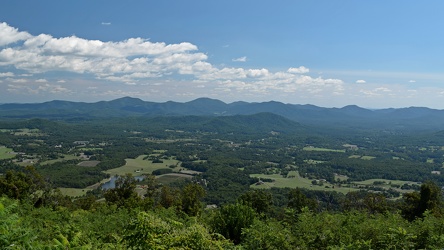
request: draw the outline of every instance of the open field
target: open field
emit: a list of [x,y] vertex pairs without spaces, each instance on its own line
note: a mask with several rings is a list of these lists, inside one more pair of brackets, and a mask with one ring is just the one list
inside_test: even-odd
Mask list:
[[335,186],[333,190],[331,183],[325,183],[324,186],[312,185],[312,180],[305,178],[301,177],[297,171],[292,171],[287,175],[296,177],[292,178],[287,178],[283,177],[279,174],[268,175],[262,174],[253,174],[249,176],[254,177],[268,179],[274,179],[274,182],[265,182],[261,185],[252,184],[251,187],[254,188],[266,189],[274,187],[281,188],[306,188],[311,190],[334,191],[343,193],[347,193],[351,191],[355,191],[358,189],[352,188]]
[[77,164],[78,166],[87,167],[93,167],[97,166],[100,162],[101,161],[83,161]]
[[62,156],[64,156],[63,158],[61,157],[57,159],[49,160],[42,162],[41,161],[41,165],[47,165],[52,164],[57,162],[61,162],[71,160],[80,159],[80,158],[74,155],[65,154]]
[[8,148],[7,148],[4,146],[0,146],[0,160],[4,159],[8,159],[13,158],[17,155],[15,154],[14,154],[12,149]]
[[344,149],[334,149],[324,148],[320,148],[308,146],[309,147],[304,147],[303,150],[308,151],[313,151],[330,152],[339,152],[344,153],[347,151]]
[[171,173],[172,174],[166,174],[159,176],[156,177],[157,182],[161,183],[165,185],[169,185],[170,183],[178,181],[188,179],[193,177],[191,175]]
[[350,158],[358,159],[367,160],[371,160],[377,158],[373,156],[369,156],[363,155],[365,156],[357,155],[352,155],[347,158]]
[[0,129],[0,132],[5,133],[10,133],[16,136],[31,136],[29,135],[36,136],[42,136],[46,134],[40,133],[42,132],[38,129],[32,129],[24,128],[22,129]]
[[169,160],[162,159],[163,163],[154,163],[150,160],[144,160],[142,159],[148,155],[141,155],[134,159],[125,159],[126,163],[125,165],[118,168],[106,170],[105,173],[112,175],[124,175],[130,173],[136,176],[147,174],[151,174],[155,170],[164,168],[168,168],[170,165],[174,165],[178,166],[172,170],[177,172],[179,168],[179,161],[172,159],[167,159]]
[[369,179],[369,180],[353,182],[354,184],[363,185],[373,185],[374,182],[383,182],[387,183],[384,185],[388,185],[392,184],[397,185],[401,185],[401,186],[405,184],[405,183],[410,184],[418,184],[415,182],[407,181],[397,180],[379,179]]
[[88,191],[92,190],[94,189],[87,187],[89,188],[59,188],[62,194],[65,195],[73,197],[76,197],[85,195]]

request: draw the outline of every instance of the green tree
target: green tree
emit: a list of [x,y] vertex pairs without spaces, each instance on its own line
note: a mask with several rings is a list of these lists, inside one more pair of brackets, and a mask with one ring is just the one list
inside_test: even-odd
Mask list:
[[25,171],[15,171],[11,170],[7,172],[4,176],[0,177],[0,195],[5,195],[9,197],[14,199],[18,199],[22,200],[29,197],[29,195],[34,193],[38,190],[43,190],[47,184],[44,180],[42,176],[36,171],[34,167],[26,167]]
[[242,235],[242,230],[249,227],[253,224],[255,217],[255,213],[253,209],[249,206],[238,203],[234,204],[229,204],[224,206],[217,211],[213,216],[210,223],[214,231],[233,241],[236,244],[240,244]]
[[423,217],[424,212],[428,210],[435,215],[442,215],[442,193],[440,187],[435,183],[430,181],[426,181],[421,185],[420,192],[407,193],[404,196],[403,204],[401,208],[403,216],[407,219],[411,221],[417,218]]
[[118,206],[134,207],[136,203],[140,202],[140,198],[135,190],[136,186],[136,181],[131,174],[126,174],[126,175],[117,179],[115,183],[115,188],[107,190],[104,195],[107,202],[115,204]]
[[268,214],[269,213],[273,203],[271,194],[267,191],[258,189],[255,190],[251,190],[241,195],[239,198],[240,203],[242,203],[251,206],[256,212],[257,213],[264,216]]
[[294,189],[293,189],[289,192],[288,201],[287,207],[294,209],[296,213],[300,213],[304,207],[306,207],[311,210],[315,210],[317,206],[317,204],[315,200],[309,198],[298,188]]
[[182,191],[181,198],[182,207],[182,211],[191,216],[195,216],[199,215],[202,210],[202,206],[201,201],[202,199],[205,195],[205,191],[202,186],[198,185],[200,184],[191,183],[185,186]]

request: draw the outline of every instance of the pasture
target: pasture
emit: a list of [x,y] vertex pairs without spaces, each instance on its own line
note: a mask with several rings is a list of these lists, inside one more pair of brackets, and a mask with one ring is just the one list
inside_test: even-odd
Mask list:
[[283,177],[279,174],[265,175],[267,174],[252,174],[249,176],[265,179],[273,179],[275,182],[263,182],[263,184],[258,185],[254,184],[249,187],[253,188],[264,189],[268,189],[273,187],[282,188],[306,188],[311,190],[334,191],[343,193],[347,193],[351,191],[355,191],[358,190],[354,188],[334,186],[328,183],[326,183],[322,186],[312,184],[312,180],[305,178],[301,177],[297,171],[290,171],[287,176],[292,176],[292,178]]
[[57,162],[61,162],[70,160],[81,159],[77,156],[68,154],[63,154],[65,155],[61,155],[59,158],[45,161],[40,163],[42,164],[40,165],[47,165],[52,164]]
[[97,166],[100,162],[101,161],[83,161],[77,164],[78,166],[87,167],[93,167]]
[[344,153],[347,151],[344,149],[337,149],[321,148],[309,146],[303,148],[304,151],[311,151],[328,152],[337,152]]
[[172,171],[178,172],[180,168],[179,160],[169,159],[162,159],[163,163],[154,163],[150,160],[143,160],[148,155],[141,155],[134,159],[125,159],[126,163],[125,165],[118,168],[110,169],[104,172],[106,173],[112,175],[110,176],[117,175],[124,175],[130,173],[135,176],[138,176],[146,174],[151,174],[155,170],[164,168],[168,168],[171,164],[176,166]]
[[10,159],[15,157],[16,155],[11,148],[8,148],[4,146],[0,146],[0,160],[6,159]]
[[159,176],[156,177],[156,181],[162,184],[167,185],[171,184],[171,183],[175,182],[192,178],[192,176],[191,175],[175,173],[170,173],[172,174],[166,174]]
[[92,188],[86,187],[88,188],[59,188],[59,189],[63,195],[66,195],[72,197],[79,197],[84,195],[89,191],[94,189]]
[[383,182],[386,184],[382,184],[389,186],[390,184],[397,185],[401,185],[401,186],[407,183],[408,184],[418,184],[415,182],[398,180],[380,179],[367,179],[369,180],[353,182],[354,184],[361,185],[373,185],[375,181],[376,182]]
[[358,159],[367,160],[371,160],[377,158],[373,156],[362,155],[364,156],[358,155],[352,155],[347,158],[350,158]]

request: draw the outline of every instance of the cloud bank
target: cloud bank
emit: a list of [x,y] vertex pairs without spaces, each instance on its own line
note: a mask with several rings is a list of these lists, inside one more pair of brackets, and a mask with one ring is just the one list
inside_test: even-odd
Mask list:
[[[404,103],[408,103],[415,98],[428,106],[433,106],[431,102],[432,98],[418,98],[439,94],[441,99],[444,91],[440,88],[413,91],[401,85],[385,85],[366,78],[371,84],[362,79],[358,74],[348,84],[341,79],[310,76],[310,68],[298,65],[281,70],[273,70],[266,68],[233,67],[225,64],[217,65],[210,62],[209,57],[194,44],[189,42],[171,43],[155,42],[139,37],[118,41],[91,40],[75,36],[63,37],[54,37],[49,34],[41,34],[33,35],[2,22],[0,26],[0,93],[0,98],[9,97],[8,93],[18,96],[22,95],[37,95],[52,98],[63,99],[68,96],[79,97],[96,97],[102,99],[129,96],[145,98],[162,98],[170,100],[176,98],[195,98],[205,96],[222,99],[254,101],[263,100],[277,100],[295,103],[309,103],[327,106],[338,106],[350,104],[358,104],[368,99],[366,107],[375,107],[374,103],[392,99]],[[247,66],[247,56],[231,59]],[[103,22],[102,25],[109,25],[112,23]],[[69,79],[64,78],[65,75],[71,75]],[[416,82],[410,79],[409,83]]]
[[[224,67],[220,68],[208,62],[208,56],[200,51],[196,45],[188,42],[173,44],[168,44],[161,42],[154,42],[141,38],[133,38],[116,42],[84,39],[74,36],[57,38],[47,34],[32,35],[10,26],[6,23],[0,23],[0,45],[5,46],[0,51],[0,67],[13,67],[31,74],[40,74],[48,72],[69,72],[81,74],[89,74],[97,79],[123,83],[127,85],[136,85],[142,80],[163,79],[175,77],[190,77],[201,85],[205,82],[211,82],[220,88],[226,90],[266,92],[270,90],[281,90],[287,92],[297,91],[299,89],[310,89],[322,87],[333,87],[337,92],[341,90],[342,81],[334,79],[312,78],[303,74],[309,73],[309,69],[303,66],[290,68],[285,72],[271,72],[267,69],[255,69]],[[247,58],[241,57],[232,60],[238,62],[245,62]],[[14,76],[9,72],[3,72],[0,76]]]

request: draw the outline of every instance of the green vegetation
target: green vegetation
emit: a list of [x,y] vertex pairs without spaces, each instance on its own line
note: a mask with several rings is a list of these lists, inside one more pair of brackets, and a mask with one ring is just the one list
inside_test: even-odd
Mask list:
[[308,147],[304,147],[303,150],[308,151],[312,151],[329,152],[339,152],[344,153],[347,151],[343,149],[333,149],[325,148],[321,148],[309,146]]
[[[309,129],[278,119],[279,129],[275,127],[266,113],[256,116],[216,117],[145,117],[72,120],[65,122],[38,119],[2,121],[0,126],[6,130],[0,134],[0,143],[4,149],[20,153],[11,158],[0,159],[0,215],[0,231],[3,227],[12,229],[0,236],[0,244],[13,244],[19,249],[129,249],[133,248],[188,249],[293,249],[297,246],[301,249],[439,249],[444,247],[443,217],[444,209],[440,190],[444,183],[444,176],[437,173],[443,169],[444,153],[439,135],[413,134],[378,131]],[[16,135],[16,130],[28,128],[28,134]],[[133,176],[144,176],[139,183]],[[354,148],[343,150],[343,144]],[[108,181],[106,189],[98,188]],[[252,129],[260,121],[259,129]]]
[[263,174],[253,174],[250,176],[264,180],[273,180],[271,181],[256,183],[251,185],[252,188],[266,189],[275,188],[305,188],[313,190],[321,190],[323,191],[332,189],[337,192],[346,193],[357,190],[356,188],[339,185],[332,184],[325,181],[316,181],[316,185],[311,179],[301,177],[297,171],[288,172],[288,176],[283,177],[282,175],[278,174],[267,175]]
[[[154,171],[160,169],[165,168],[171,165],[177,166],[179,165],[179,161],[172,159],[163,159],[162,162],[157,163],[153,163],[152,160],[144,159],[148,155],[141,155],[134,159],[125,159],[126,163],[125,165],[118,168],[110,169],[105,172],[111,175],[120,175],[122,176],[126,174],[130,173],[136,176],[146,174],[150,174]],[[178,171],[178,167],[172,170]]]
[[47,160],[40,163],[42,165],[50,165],[55,163],[67,161],[72,160],[74,160],[81,159],[77,156],[68,154],[64,154],[60,156],[57,159]]
[[72,197],[78,197],[86,195],[88,191],[91,191],[95,189],[91,188],[59,188],[59,191],[60,189],[62,195],[64,195]]
[[8,148],[4,146],[0,146],[0,160],[4,159],[8,159],[13,158],[17,155],[13,154],[13,150],[10,148]]

